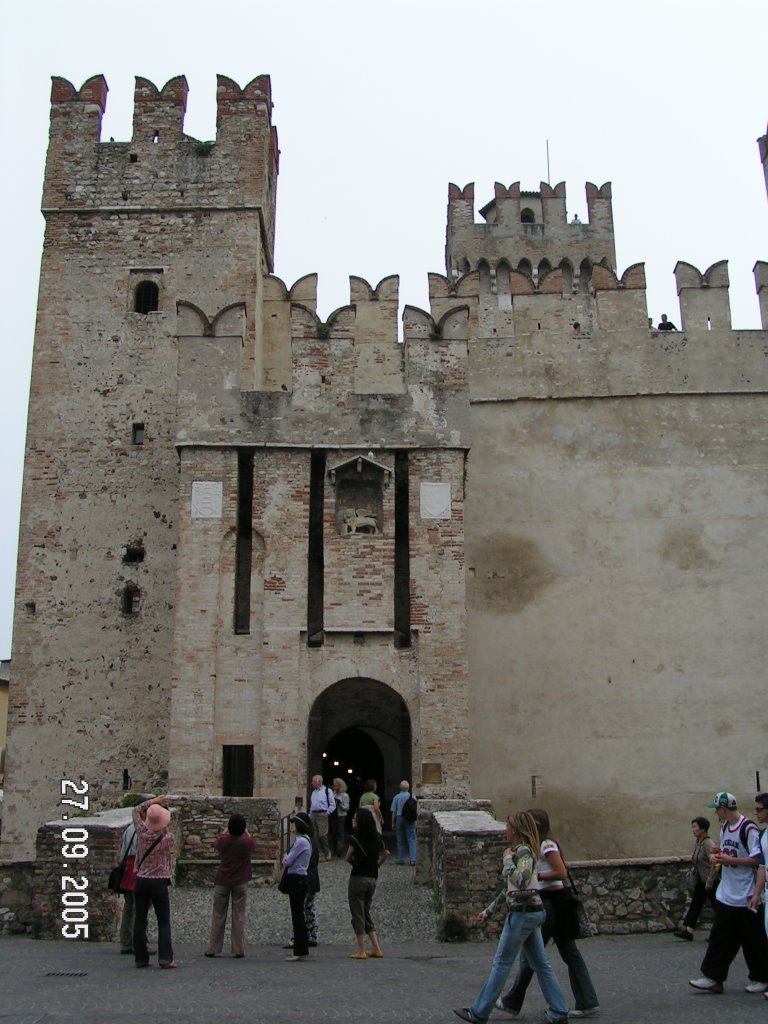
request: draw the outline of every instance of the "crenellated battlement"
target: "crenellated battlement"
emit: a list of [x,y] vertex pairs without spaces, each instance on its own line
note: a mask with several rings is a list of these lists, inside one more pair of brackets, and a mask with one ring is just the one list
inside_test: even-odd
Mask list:
[[484,223],[474,222],[474,184],[470,183],[461,189],[453,183],[449,185],[446,252],[447,275],[454,278],[478,268],[484,262],[492,267],[502,261],[535,277],[564,262],[573,268],[599,264],[615,270],[615,252],[611,184],[607,182],[599,188],[590,182],[586,184],[588,222],[584,223],[575,218],[569,223],[567,219],[565,182],[552,186],[542,181],[538,191],[523,191],[518,181],[507,187],[497,182],[494,189],[494,199],[479,210]]
[[288,287],[279,278],[268,277],[264,290],[264,329],[271,325],[264,388],[253,390],[241,372],[244,325],[241,306],[203,313],[190,302],[179,303],[179,351],[178,444],[253,444],[258,436],[276,444],[302,444],[309,424],[323,421],[328,443],[355,447],[412,444],[454,447],[468,445],[468,400],[467,371],[468,307],[458,303],[436,323],[428,312],[408,306],[404,313],[404,345],[397,341],[398,277],[386,277],[375,287],[361,277],[350,277],[350,304],[336,309],[324,323],[315,312],[316,279],[313,274]]
[[217,78],[217,125],[215,141],[202,142],[183,134],[189,85],[183,75],[171,79],[160,89],[148,79],[138,76],[135,81],[133,131],[131,142],[101,141],[101,129],[108,91],[106,80],[101,75],[88,79],[78,91],[68,80],[58,77],[52,79],[50,137],[42,208],[47,217],[61,212],[116,211],[133,215],[163,210],[239,208],[259,210],[270,267],[274,248],[274,214],[279,158],[277,134],[271,122],[272,102],[269,76],[258,76],[243,88],[224,75]]
[[768,133],[758,139],[758,143],[760,158],[763,169],[766,185],[766,189],[768,193]]

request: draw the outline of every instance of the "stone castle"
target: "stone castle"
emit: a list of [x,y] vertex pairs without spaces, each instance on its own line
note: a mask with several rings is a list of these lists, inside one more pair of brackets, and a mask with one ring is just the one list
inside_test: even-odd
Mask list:
[[136,82],[132,141],[100,141],[108,85],[100,75],[78,89],[55,77],[42,210],[46,220],[30,400],[18,568],[2,852],[6,860],[32,857],[37,827],[58,812],[61,779],[88,779],[94,807],[111,806],[129,789],[276,798],[285,814],[306,794],[312,773],[376,778],[387,797],[404,776],[429,797],[488,797],[499,815],[520,806],[546,805],[573,856],[614,857],[679,853],[690,820],[720,787],[750,797],[756,771],[767,764],[760,696],[768,648],[764,609],[768,526],[768,263],[755,266],[763,330],[731,329],[727,265],[675,267],[680,304],[677,333],[649,329],[643,264],[617,269],[610,185],[587,185],[588,222],[568,222],[564,184],[528,191],[499,185],[476,223],[474,186],[449,187],[445,275],[429,275],[430,311],[405,306],[402,343],[398,342],[398,278],[350,279],[350,302],[323,322],[317,315],[314,274],[288,287],[273,272],[278,151],[268,76],[241,87],[219,76],[216,142],[200,142],[183,134],[187,81]]

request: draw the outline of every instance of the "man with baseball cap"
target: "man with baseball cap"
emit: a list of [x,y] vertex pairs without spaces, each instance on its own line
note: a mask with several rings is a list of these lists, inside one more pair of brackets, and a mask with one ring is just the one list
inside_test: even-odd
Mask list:
[[750,993],[768,992],[768,942],[761,918],[749,906],[755,887],[755,869],[758,863],[760,850],[758,827],[739,813],[735,795],[721,790],[708,806],[715,809],[721,827],[719,848],[713,848],[712,863],[720,865],[721,879],[716,895],[715,920],[701,967],[702,977],[688,982],[693,988],[713,993],[722,993],[731,963],[741,948],[748,970],[749,982],[745,990]]

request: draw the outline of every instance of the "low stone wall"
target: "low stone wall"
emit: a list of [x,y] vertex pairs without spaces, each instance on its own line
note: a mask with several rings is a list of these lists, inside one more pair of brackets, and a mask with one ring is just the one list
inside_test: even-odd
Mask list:
[[460,811],[484,811],[490,814],[491,806],[490,800],[447,799],[420,797],[418,801],[417,836],[417,860],[414,884],[432,884],[434,875],[433,858],[433,816],[437,813]]
[[34,937],[43,939],[68,938],[92,941],[112,941],[116,936],[121,908],[119,898],[106,888],[111,869],[118,861],[118,852],[123,831],[131,819],[131,809],[121,809],[87,817],[79,817],[66,821],[47,822],[37,833],[33,896]]
[[[449,941],[476,941],[497,935],[504,920],[501,912],[482,926],[476,922],[477,913],[490,904],[501,888],[500,871],[502,854],[507,844],[503,825],[486,812],[455,811],[434,813],[428,827],[432,835],[433,877],[441,937]],[[631,859],[570,863],[569,868],[590,919],[597,931],[610,934],[621,934],[670,930],[679,926],[689,898],[683,877],[690,861],[688,856],[653,859]]]
[[[27,905],[35,938],[75,937],[92,941],[114,941],[118,936],[122,899],[106,888],[111,869],[119,862],[118,854],[123,831],[132,819],[132,808],[120,808],[88,817],[46,823],[38,832],[32,896]],[[226,829],[231,813],[242,813],[257,844],[253,864],[255,880],[265,883],[273,881],[278,854],[280,818],[276,801],[222,797],[189,797],[169,795],[171,830],[175,838],[173,865],[176,884],[212,884],[217,859],[213,854],[213,839]],[[65,846],[62,834],[64,830],[76,841],[65,844],[71,859],[65,862],[62,852]],[[87,924],[87,931],[74,929],[73,924]],[[77,845],[83,834],[87,834],[87,840]],[[87,903],[78,892],[87,893]],[[75,880],[66,884],[65,877]]]
[[10,862],[0,864],[0,935],[7,934],[11,935],[33,933],[33,898],[34,862]]
[[213,849],[213,840],[226,830],[229,817],[236,812],[243,815],[257,846],[252,860],[253,880],[255,884],[273,884],[279,852],[280,832],[280,811],[276,801],[267,799],[224,797],[177,797],[173,802],[181,814],[183,840],[176,872],[177,884],[195,886],[213,885],[213,877],[218,860]]

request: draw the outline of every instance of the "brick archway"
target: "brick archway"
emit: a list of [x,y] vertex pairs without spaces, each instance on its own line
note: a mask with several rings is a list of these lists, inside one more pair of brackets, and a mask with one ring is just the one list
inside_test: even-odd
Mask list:
[[410,714],[404,700],[394,689],[374,679],[357,677],[340,681],[327,688],[314,702],[309,714],[307,737],[307,790],[313,774],[321,773],[328,785],[336,775],[347,780],[354,807],[366,778],[375,778],[386,811],[402,779],[411,777],[412,751],[412,735]]

